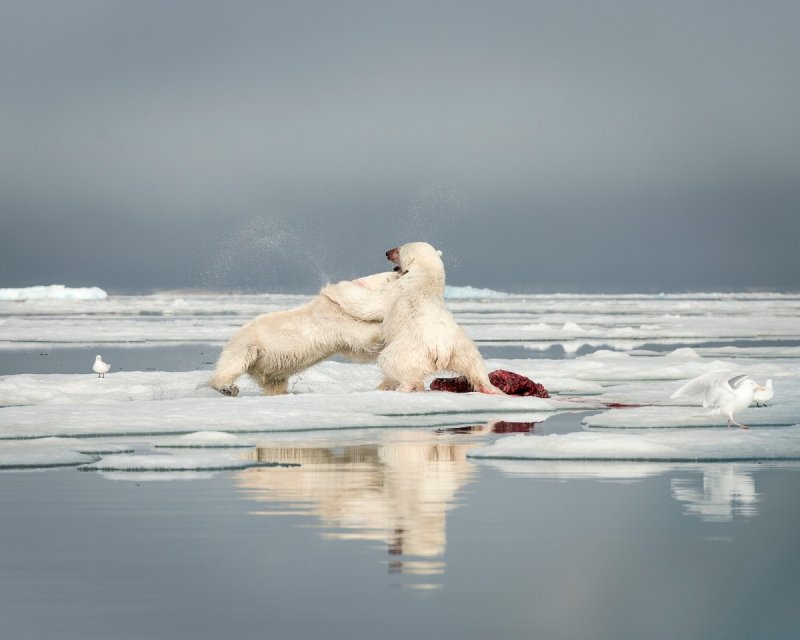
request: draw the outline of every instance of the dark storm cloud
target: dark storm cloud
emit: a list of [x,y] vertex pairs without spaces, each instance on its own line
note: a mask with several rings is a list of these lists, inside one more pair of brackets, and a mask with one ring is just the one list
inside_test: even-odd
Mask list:
[[521,290],[800,288],[797,257],[800,154],[800,89],[795,77],[800,48],[794,32],[800,13],[797,3],[677,2],[272,2],[103,2],[1,2],[0,201],[4,230],[0,243],[0,287],[64,282],[127,289],[193,286],[292,290],[383,268],[382,251],[405,240],[427,239],[443,247],[450,281]]

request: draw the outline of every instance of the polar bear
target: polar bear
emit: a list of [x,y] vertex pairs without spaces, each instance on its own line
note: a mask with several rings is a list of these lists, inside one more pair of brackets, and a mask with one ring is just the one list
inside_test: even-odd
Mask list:
[[503,395],[501,391],[491,384],[479,351],[444,305],[445,272],[440,252],[428,243],[412,242],[386,252],[387,258],[398,265],[395,269],[400,275],[391,292],[391,298],[383,323],[383,339],[385,346],[377,361],[385,375],[379,389],[395,389],[406,392],[424,390],[425,377],[444,370],[465,376],[475,391]]
[[331,356],[339,354],[358,362],[374,362],[382,347],[382,322],[392,286],[398,278],[397,273],[386,272],[372,275],[352,281],[343,281],[325,286],[311,302],[297,308],[263,314],[246,324],[235,333],[224,347],[208,385],[227,396],[236,396],[240,391],[234,382],[245,372],[255,379],[266,395],[286,394],[290,377]]

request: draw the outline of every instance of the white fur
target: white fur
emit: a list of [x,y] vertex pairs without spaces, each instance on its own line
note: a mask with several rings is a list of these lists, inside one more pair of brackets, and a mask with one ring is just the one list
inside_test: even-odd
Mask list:
[[245,372],[255,379],[266,395],[286,394],[290,377],[335,354],[340,354],[354,361],[365,362],[375,361],[382,347],[382,320],[391,289],[398,275],[387,271],[353,281],[345,281],[325,286],[311,302],[294,309],[263,314],[246,324],[234,334],[224,348],[217,362],[215,370],[208,384],[225,395],[237,396],[239,391],[234,382]]
[[383,322],[383,338],[385,346],[378,360],[385,376],[380,388],[407,391],[423,390],[425,378],[432,374],[446,371],[466,376],[474,389],[482,392],[503,394],[490,383],[482,357],[475,345],[444,306],[445,271],[440,252],[427,243],[414,242],[386,252],[388,257],[399,265],[401,275],[393,287],[391,300]]

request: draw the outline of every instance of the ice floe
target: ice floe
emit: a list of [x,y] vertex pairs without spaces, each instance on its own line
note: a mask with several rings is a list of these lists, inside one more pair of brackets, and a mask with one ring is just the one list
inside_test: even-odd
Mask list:
[[211,391],[202,387],[209,375],[205,372],[123,372],[108,374],[103,379],[91,374],[24,374],[0,377],[0,405],[61,404],[104,404],[118,402],[162,400],[210,395]]
[[53,300],[100,300],[105,299],[109,296],[105,291],[97,287],[82,287],[74,288],[63,285],[50,285],[46,286],[35,286],[20,288],[0,288],[0,301],[20,301],[48,299]]
[[41,468],[65,466],[74,466],[88,463],[97,460],[97,456],[85,454],[50,438],[44,438],[32,441],[1,443],[0,448],[0,469],[12,469]]
[[[668,399],[660,399],[658,406],[648,406],[634,407],[619,411],[608,411],[583,418],[583,424],[590,428],[619,429],[709,427],[726,425],[726,417],[710,412],[697,404],[682,399],[682,404],[675,406],[666,406]],[[778,379],[775,384],[775,398],[765,407],[752,406],[738,414],[739,420],[748,426],[786,426],[800,423],[800,380],[796,376]],[[628,395],[636,395],[644,399],[643,393],[637,393],[637,389],[629,387]],[[652,392],[647,399],[654,398]]]
[[737,429],[648,431],[635,433],[581,432],[542,436],[512,436],[499,439],[491,445],[470,450],[468,457],[476,458],[567,460],[697,461],[764,460],[779,460],[800,459],[800,426],[782,428],[768,428],[745,431]]
[[[577,408],[577,404],[536,398],[502,397],[473,394],[425,393],[411,399],[397,392],[370,391],[350,394],[304,394],[275,397],[195,398],[147,402],[136,402],[101,404],[12,406],[0,409],[0,439],[21,439],[56,435],[69,437],[82,436],[179,435],[199,431],[225,431],[233,433],[248,433],[359,428],[425,426],[452,426],[485,422],[488,418],[535,422],[543,413]],[[586,407],[597,407],[589,402]]]
[[242,437],[232,433],[217,431],[207,431],[203,432],[193,432],[176,438],[159,440],[154,444],[158,448],[253,448],[256,444],[256,440]]
[[202,453],[158,454],[123,454],[104,457],[100,460],[83,465],[78,468],[84,471],[123,471],[127,472],[180,471],[217,471],[242,469],[258,466],[281,466],[277,463],[263,462],[253,458],[247,458],[237,453],[219,452]]

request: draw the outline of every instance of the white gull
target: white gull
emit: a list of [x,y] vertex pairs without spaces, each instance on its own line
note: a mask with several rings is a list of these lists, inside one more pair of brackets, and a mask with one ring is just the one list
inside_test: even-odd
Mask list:
[[110,369],[110,364],[103,362],[101,355],[97,355],[92,367],[93,371],[98,374],[98,378],[103,377]]
[[750,428],[735,421],[734,414],[749,406],[753,402],[756,391],[764,392],[765,388],[754,381],[746,374],[737,374],[729,370],[716,370],[702,375],[688,382],[672,394],[669,398],[674,399],[685,397],[703,397],[703,408],[710,409],[710,413],[726,416],[728,420],[727,425],[735,424],[743,429]]

